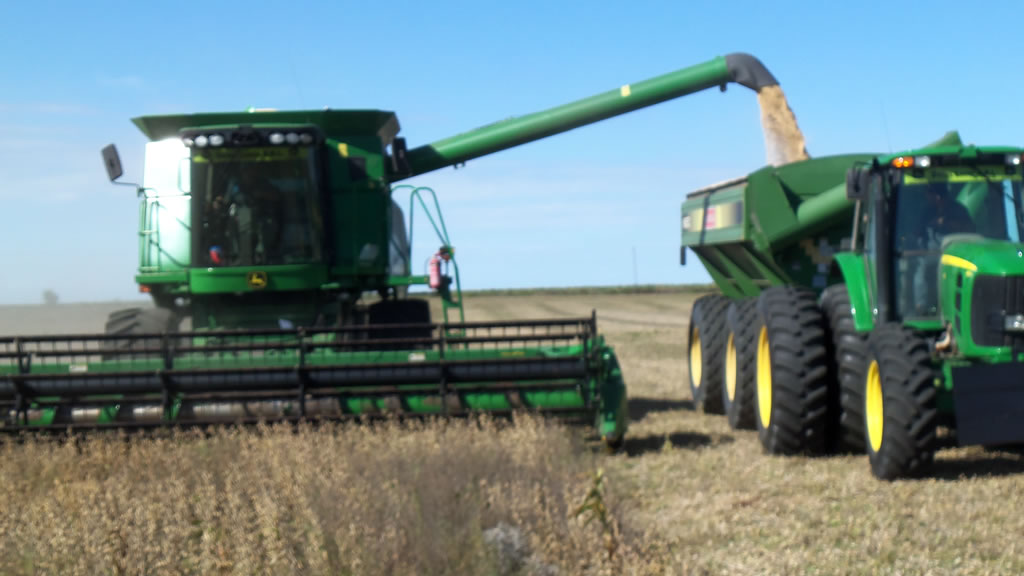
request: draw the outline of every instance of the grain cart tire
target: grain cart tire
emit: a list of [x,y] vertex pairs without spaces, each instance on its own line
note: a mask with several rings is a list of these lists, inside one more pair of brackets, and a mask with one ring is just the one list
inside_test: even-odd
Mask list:
[[827,450],[826,435],[828,411],[828,364],[826,336],[826,321],[813,292],[788,286],[767,288],[758,299],[756,374],[755,383],[756,422],[761,443],[766,452],[772,454],[822,454]]
[[724,414],[722,402],[722,388],[726,334],[726,311],[730,302],[728,298],[718,294],[701,296],[694,302],[691,313],[689,333],[688,358],[690,389],[694,404],[697,409],[709,414]]
[[[156,335],[171,332],[176,332],[181,319],[171,310],[163,308],[141,308],[137,307],[116,311],[110,314],[105,325],[105,334],[113,336],[123,336],[124,340],[118,339],[103,342],[104,359],[113,359],[117,357],[119,352],[157,347],[162,343],[155,339],[146,340],[135,338],[140,335]],[[132,357],[142,357],[133,353]]]
[[855,453],[864,453],[863,385],[866,365],[864,359],[867,353],[867,341],[865,333],[858,333],[855,328],[848,291],[845,285],[837,284],[824,289],[821,298],[821,307],[828,319],[830,338],[830,416],[831,443],[836,452]]
[[727,314],[727,331],[724,361],[722,395],[723,407],[731,429],[755,429],[755,404],[754,393],[757,352],[757,299],[751,298],[737,301],[730,304]]
[[880,325],[869,336],[862,386],[864,431],[864,440],[873,473],[877,478],[888,480],[917,475],[932,463],[935,449],[937,421],[935,377],[927,343],[908,329],[897,323]]

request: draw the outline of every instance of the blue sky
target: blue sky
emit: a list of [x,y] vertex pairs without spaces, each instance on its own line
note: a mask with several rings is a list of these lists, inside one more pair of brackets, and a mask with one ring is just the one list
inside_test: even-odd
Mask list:
[[[397,111],[410,148],[494,121],[554,106],[734,52],[749,52],[760,58],[782,83],[812,155],[893,150],[926,143],[955,128],[969,142],[1020,145],[1024,118],[1019,43],[1024,27],[1024,6],[1017,2],[673,2],[301,2],[0,2],[0,274],[0,304],[40,302],[43,290],[54,289],[65,302],[138,298],[132,279],[137,262],[137,202],[131,189],[108,184],[98,150],[112,141],[120,148],[128,179],[141,178],[143,138],[129,118],[146,114],[273,108],[377,108]],[[711,90],[679,99],[415,179],[438,190],[466,288],[632,284],[634,252],[639,283],[705,282],[709,278],[696,260],[679,267],[679,206],[687,191],[755,170],[765,162],[756,95],[735,85],[724,94]],[[435,242],[417,243],[414,260],[426,260]]]

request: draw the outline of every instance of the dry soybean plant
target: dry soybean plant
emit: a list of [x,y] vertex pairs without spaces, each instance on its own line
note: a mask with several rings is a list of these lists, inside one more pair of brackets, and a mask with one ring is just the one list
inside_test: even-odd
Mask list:
[[[554,422],[523,415],[508,422],[486,418],[450,421],[393,421],[163,432],[139,436],[93,434],[70,438],[25,438],[5,442],[0,450],[0,574],[328,574],[635,573],[642,570],[640,555],[624,544],[608,549],[609,522],[614,522],[615,504],[602,495],[591,454],[575,433]],[[590,523],[581,508],[600,501],[602,520]]]

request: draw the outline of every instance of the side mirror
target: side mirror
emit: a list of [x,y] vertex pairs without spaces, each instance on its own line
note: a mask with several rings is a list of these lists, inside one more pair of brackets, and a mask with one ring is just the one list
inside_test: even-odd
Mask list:
[[866,195],[868,188],[868,184],[869,174],[866,170],[857,168],[852,168],[847,171],[846,178],[846,188],[847,198],[855,201],[862,200]]
[[104,163],[109,179],[113,182],[123,175],[123,170],[120,158],[117,150],[115,144],[110,144],[102,149],[102,155]]
[[396,174],[409,174],[411,170],[408,163],[406,142],[404,138],[395,138],[391,145],[392,152],[391,156],[392,170]]

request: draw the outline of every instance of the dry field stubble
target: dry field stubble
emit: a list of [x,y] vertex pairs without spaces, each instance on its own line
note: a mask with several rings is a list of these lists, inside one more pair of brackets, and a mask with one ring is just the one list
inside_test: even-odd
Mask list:
[[882,484],[871,477],[864,457],[778,458],[763,456],[754,432],[729,430],[724,418],[694,412],[685,383],[685,328],[693,294],[650,294],[582,294],[480,295],[467,299],[469,319],[530,318],[587,314],[596,307],[600,329],[617,349],[629,387],[633,421],[623,454],[604,457],[594,442],[579,442],[583,433],[527,418],[507,427],[458,423],[415,428],[329,428],[301,431],[223,432],[206,439],[181,437],[128,442],[89,439],[73,447],[33,443],[4,446],[0,470],[0,573],[122,573],[278,573],[482,573],[496,561],[492,549],[484,543],[484,530],[501,522],[521,528],[535,555],[526,568],[543,573],[543,564],[560,564],[563,574],[584,573],[580,563],[608,557],[605,529],[596,521],[585,527],[573,513],[593,483],[595,468],[604,468],[604,500],[611,518],[616,552],[603,567],[617,573],[802,574],[806,573],[1013,574],[1024,572],[1020,541],[1024,533],[1024,463],[1018,453],[971,448],[941,451],[931,478]]

